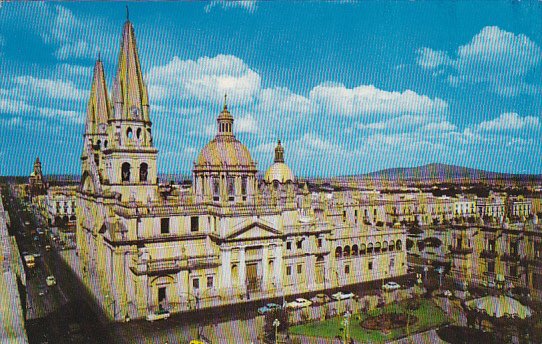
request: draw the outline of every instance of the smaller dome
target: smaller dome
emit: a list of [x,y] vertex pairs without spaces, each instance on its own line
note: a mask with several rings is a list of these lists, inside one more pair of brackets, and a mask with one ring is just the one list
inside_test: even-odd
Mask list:
[[288,181],[292,181],[293,182],[295,178],[293,173],[289,167],[284,163],[280,162],[276,162],[267,170],[264,179],[266,182],[271,183],[276,180],[281,183],[284,183]]

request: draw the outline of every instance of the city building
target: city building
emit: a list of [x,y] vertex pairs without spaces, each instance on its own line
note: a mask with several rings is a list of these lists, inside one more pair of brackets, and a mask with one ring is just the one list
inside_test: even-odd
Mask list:
[[18,249],[16,241],[14,236],[10,236],[8,232],[8,226],[9,218],[8,214],[4,209],[1,197],[0,198],[0,290],[2,290],[2,298],[0,304],[0,343],[28,343],[28,340],[25,327],[25,321],[22,302],[27,299],[20,296],[18,281],[26,287],[26,277],[24,267]]
[[47,190],[47,186],[44,180],[42,172],[42,166],[38,156],[34,162],[33,171],[29,177],[28,190],[28,194],[31,198],[35,196],[45,194]]
[[246,146],[235,137],[233,130],[234,117],[225,102],[217,120],[217,135],[201,150],[194,163],[191,190],[158,184],[156,163],[158,152],[154,145],[149,100],[140,65],[132,23],[128,19],[123,27],[121,47],[111,100],[108,96],[102,60],[96,61],[87,113],[82,158],[82,177],[76,204],[77,250],[81,268],[78,272],[85,286],[112,319],[140,318],[157,311],[179,312],[272,297],[281,297],[399,276],[406,273],[405,228],[399,225],[388,226],[384,221],[384,208],[380,201],[367,199],[360,193],[340,192],[310,192],[306,184],[298,182],[285,161],[285,149],[279,141],[275,150],[275,161],[260,181],[257,165]]

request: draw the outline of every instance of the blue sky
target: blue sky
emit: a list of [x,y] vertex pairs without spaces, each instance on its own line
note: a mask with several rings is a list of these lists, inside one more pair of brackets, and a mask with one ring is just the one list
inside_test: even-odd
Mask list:
[[[286,148],[286,161],[298,176],[329,176],[364,173],[390,167],[415,166],[437,162],[495,171],[542,174],[541,124],[542,100],[542,3],[533,1],[436,2],[243,2],[129,3],[130,19],[134,26],[144,75],[149,89],[155,143],[159,151],[160,173],[189,173],[202,147],[213,137],[224,93],[228,93],[229,107],[236,120],[233,126],[238,138],[247,145],[262,172],[272,163],[274,143],[280,138]],[[40,155],[45,173],[79,173],[86,106],[90,92],[92,68],[99,53],[103,58],[109,90],[115,73],[126,3],[36,3],[0,2],[0,175],[29,175],[34,158]]]

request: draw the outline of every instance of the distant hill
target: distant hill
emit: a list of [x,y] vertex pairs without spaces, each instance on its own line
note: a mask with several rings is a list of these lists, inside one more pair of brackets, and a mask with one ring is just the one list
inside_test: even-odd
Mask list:
[[417,167],[395,168],[386,169],[357,176],[344,177],[348,179],[374,180],[413,182],[442,182],[440,183],[453,182],[494,181],[498,180],[507,181],[542,181],[542,175],[518,174],[514,174],[495,172],[490,172],[482,170],[458,166],[443,164],[433,163]]

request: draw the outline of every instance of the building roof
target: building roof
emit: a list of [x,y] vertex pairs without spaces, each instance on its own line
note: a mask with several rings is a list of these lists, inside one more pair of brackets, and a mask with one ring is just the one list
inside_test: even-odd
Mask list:
[[294,181],[295,179],[294,175],[290,168],[285,163],[277,162],[272,165],[268,169],[265,174],[264,180],[269,183],[271,183],[276,180],[281,183],[284,183],[288,181]]

